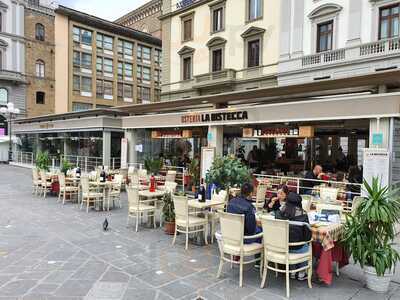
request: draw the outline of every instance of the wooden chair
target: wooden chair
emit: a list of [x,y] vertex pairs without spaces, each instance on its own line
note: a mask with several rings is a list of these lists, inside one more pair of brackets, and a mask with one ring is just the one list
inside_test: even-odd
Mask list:
[[257,187],[255,202],[256,203],[253,203],[257,211],[259,211],[263,209],[264,207],[266,194],[268,189],[268,186],[264,184],[259,184]]
[[186,236],[185,250],[189,249],[188,248],[188,244],[189,234],[199,232],[203,232],[204,234],[205,243],[208,244],[207,240],[207,236],[208,220],[204,218],[202,218],[189,214],[188,200],[187,196],[173,196],[173,200],[175,209],[175,232],[172,245],[174,245],[176,240],[177,234],[179,232],[185,234]]
[[212,211],[209,212],[207,216],[208,216],[208,220],[211,225],[211,243],[213,243],[216,230],[216,226],[219,219],[219,215],[218,212],[223,212],[227,204],[228,198],[228,193],[226,190],[222,190],[218,193],[214,192],[211,196],[211,200],[214,201],[220,201],[224,203],[224,204],[216,206],[213,207]]
[[[79,187],[75,186],[68,185],[66,182],[66,179],[64,173],[59,173],[58,176],[59,183],[60,187],[58,199],[58,201],[61,201],[61,195],[63,198],[62,203],[65,204],[66,198],[66,194],[68,194],[71,196],[74,194],[76,194],[79,202]],[[72,201],[72,196],[71,199]]]
[[81,177],[82,198],[80,210],[81,209],[83,208],[84,203],[86,203],[86,210],[88,214],[90,204],[94,204],[93,205],[94,208],[96,202],[102,203],[103,199],[103,193],[100,193],[90,188],[89,180],[90,179],[86,176]]
[[[228,262],[231,264],[239,264],[240,271],[239,280],[239,286],[243,287],[243,266],[246,264],[251,264],[260,261],[262,265],[263,257],[263,247],[262,243],[258,243],[244,244],[244,240],[247,239],[261,238],[263,234],[262,233],[251,236],[244,236],[244,215],[240,215],[220,212],[221,236],[220,261],[217,278],[220,278],[222,271],[224,262]],[[239,261],[234,260],[232,256],[236,256],[240,257]],[[247,257],[253,257],[249,260],[243,260]],[[260,258],[254,258],[255,255],[260,255]],[[262,268],[260,268],[260,277],[261,273]]]
[[352,215],[355,215],[356,211],[359,206],[365,199],[364,197],[360,196],[355,196],[352,202],[351,211]]
[[34,194],[36,196],[41,189],[41,181],[39,177],[39,173],[37,169],[38,168],[32,168],[32,194]]
[[[312,278],[312,240],[304,242],[294,243],[289,243],[289,226],[290,222],[285,220],[278,220],[263,218],[262,216],[261,221],[263,229],[264,256],[263,275],[262,277],[261,288],[264,288],[266,281],[268,269],[276,272],[285,273],[286,277],[286,297],[289,298],[290,294],[289,278],[290,273],[294,273],[307,270],[308,276],[308,284],[309,288],[312,288],[311,280]],[[293,253],[289,253],[289,246],[302,246],[304,245],[309,245],[309,249],[307,253],[297,254]],[[306,266],[294,269],[289,268],[290,265],[295,265],[306,262]],[[284,270],[278,269],[278,264],[286,266]],[[274,266],[268,264],[273,262]]]
[[52,186],[51,179],[49,178],[44,170],[42,170],[40,171],[41,189],[41,193],[39,194],[43,193],[43,197],[46,198],[48,192],[51,191]]
[[143,200],[141,201],[139,197],[139,192],[137,188],[133,187],[129,187],[127,188],[128,200],[129,209],[128,211],[127,226],[129,226],[129,222],[131,218],[135,218],[136,220],[136,233],[138,230],[138,226],[141,219],[144,213],[146,213],[148,217],[153,217],[154,227],[155,229],[156,227],[155,215],[156,207],[152,205],[148,205],[147,203],[155,201],[153,200]]
[[121,201],[121,193],[122,185],[124,180],[124,176],[120,174],[114,176],[114,179],[108,195],[108,212],[111,200],[113,203],[113,207],[115,207],[115,202],[117,202],[119,207],[122,208]]
[[176,178],[177,171],[174,171],[171,170],[167,171],[167,172],[165,181],[168,182],[175,182]]

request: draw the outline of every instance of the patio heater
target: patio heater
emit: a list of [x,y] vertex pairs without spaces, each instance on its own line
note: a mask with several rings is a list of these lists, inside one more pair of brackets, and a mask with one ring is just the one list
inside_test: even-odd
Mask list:
[[9,153],[8,158],[9,164],[12,160],[12,120],[16,118],[19,113],[20,115],[20,110],[17,108],[15,108],[13,103],[9,102],[8,104],[7,102],[7,107],[1,107],[0,110],[0,114],[2,114],[6,119],[9,125],[8,125],[9,145]]

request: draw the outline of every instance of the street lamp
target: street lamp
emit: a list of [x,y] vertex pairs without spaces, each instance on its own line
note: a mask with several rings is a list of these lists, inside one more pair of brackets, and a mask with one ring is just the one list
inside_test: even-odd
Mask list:
[[11,162],[12,160],[12,121],[19,113],[20,115],[20,110],[17,108],[15,108],[13,103],[9,102],[8,104],[7,102],[7,107],[1,107],[0,110],[0,115],[1,113],[4,117],[5,115],[6,120],[9,124],[8,128],[9,142],[9,152],[8,161]]

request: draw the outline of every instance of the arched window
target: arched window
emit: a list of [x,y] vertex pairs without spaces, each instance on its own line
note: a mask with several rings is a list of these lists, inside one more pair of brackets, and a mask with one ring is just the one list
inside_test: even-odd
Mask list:
[[39,23],[37,23],[35,27],[35,36],[36,40],[43,41],[45,40],[45,29],[44,25],[43,25]]
[[45,92],[39,91],[37,91],[36,94],[36,104],[45,104]]
[[46,77],[45,76],[45,65],[44,61],[40,60],[37,60],[36,63],[36,76],[42,78]]

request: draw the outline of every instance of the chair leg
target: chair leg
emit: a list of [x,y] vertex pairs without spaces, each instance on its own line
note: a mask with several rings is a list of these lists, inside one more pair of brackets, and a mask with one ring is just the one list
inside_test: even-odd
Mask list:
[[186,239],[185,246],[185,250],[188,250],[188,243],[189,235],[188,228],[186,228]]
[[137,212],[136,217],[136,227],[135,231],[138,232],[138,228],[140,216],[140,214],[141,213]]
[[156,215],[156,213],[154,210],[153,215],[154,230],[155,228],[156,230],[156,217],[155,219]]
[[62,201],[61,200],[61,192],[60,190],[58,197],[58,202]]
[[129,227],[129,222],[130,218],[128,213],[127,222],[127,227]]
[[263,253],[261,253],[260,262],[260,278],[262,278],[263,272],[262,273],[264,260]]
[[338,278],[340,274],[339,267],[339,262],[335,262],[336,268],[336,275]]
[[87,201],[87,207],[86,210],[88,214],[89,208],[89,204],[90,200],[88,198]]
[[[217,278],[220,278],[222,272],[224,261],[221,255],[220,262],[219,267],[217,275]],[[222,255],[224,254],[220,254]]]
[[289,270],[289,266],[290,265],[286,264],[286,297],[289,298],[290,296],[290,288],[289,284],[290,284]]
[[240,259],[240,271],[239,286],[242,287],[243,285],[243,257],[241,254]]
[[267,265],[268,267],[268,263],[264,258],[263,270],[263,274],[260,288],[264,288],[266,281],[268,270]]
[[175,229],[174,236],[173,240],[172,245],[175,245],[177,234],[177,226],[175,223]]
[[313,270],[312,263],[312,257],[310,261],[309,259],[308,266],[309,264],[308,273],[308,286],[311,290],[312,288],[312,274]]
[[230,262],[231,260],[230,267],[232,270],[233,268],[233,255],[231,255],[231,259]]
[[82,199],[80,207],[80,210],[82,210],[84,202],[84,201],[83,197]]
[[[65,205],[66,197],[66,191],[64,191],[63,194],[63,205]],[[71,193],[70,196],[71,198]]]
[[208,225],[204,225],[204,236],[205,244],[208,245]]

